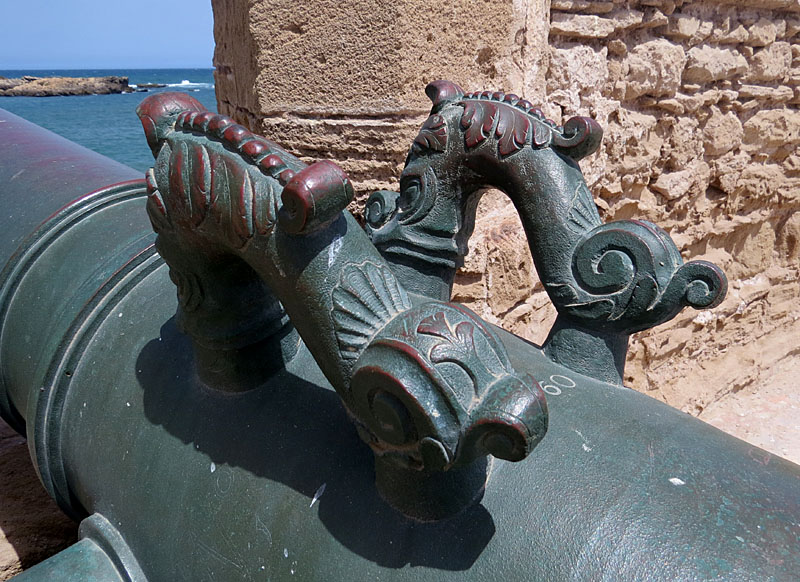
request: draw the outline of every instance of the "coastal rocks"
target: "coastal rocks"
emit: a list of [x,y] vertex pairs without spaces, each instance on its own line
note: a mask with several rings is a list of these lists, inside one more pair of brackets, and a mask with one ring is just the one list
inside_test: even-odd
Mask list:
[[11,89],[23,83],[27,83],[38,78],[31,76],[25,76],[20,78],[12,78],[0,77],[0,91]]
[[99,94],[112,94],[132,92],[133,88],[129,87],[128,77],[115,76],[78,78],[70,77],[41,77],[26,76],[19,78],[0,78],[0,96],[30,96],[34,97],[86,95]]

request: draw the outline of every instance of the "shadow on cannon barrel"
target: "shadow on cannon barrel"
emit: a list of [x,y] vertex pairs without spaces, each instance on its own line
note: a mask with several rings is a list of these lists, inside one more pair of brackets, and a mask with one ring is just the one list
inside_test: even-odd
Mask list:
[[144,411],[148,420],[210,458],[222,475],[223,467],[238,467],[259,478],[264,478],[287,485],[319,506],[319,517],[333,537],[350,550],[386,568],[421,566],[445,570],[468,570],[496,533],[492,517],[481,504],[474,505],[450,520],[431,523],[421,523],[410,520],[390,507],[380,498],[375,487],[372,454],[359,438],[335,392],[285,371],[280,373],[261,389],[238,394],[224,394],[184,380],[195,377],[195,369],[187,336],[179,332],[172,318],[162,327],[160,338],[149,341],[137,358],[136,375],[143,392]]

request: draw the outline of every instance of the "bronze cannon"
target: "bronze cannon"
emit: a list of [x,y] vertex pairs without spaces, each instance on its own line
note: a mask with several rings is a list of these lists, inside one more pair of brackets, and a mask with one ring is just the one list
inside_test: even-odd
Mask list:
[[[27,438],[41,482],[65,512],[81,522],[81,541],[18,577],[29,581],[438,580],[794,580],[800,570],[800,468],[621,385],[629,335],[673,318],[684,307],[711,309],[726,295],[726,277],[713,263],[683,260],[668,234],[647,220],[602,223],[577,162],[597,149],[603,132],[593,120],[577,116],[560,127],[525,99],[499,92],[465,92],[452,82],[438,81],[426,87],[433,109],[411,146],[397,192],[374,192],[365,204],[365,228],[346,210],[354,191],[346,174],[329,160],[306,165],[283,149],[181,93],[149,96],[137,110],[156,161],[144,180],[132,180],[127,169],[95,159],[52,167],[67,146],[8,117],[20,129],[3,145],[4,207],[10,210],[0,280],[0,413]],[[488,187],[504,191],[519,212],[538,274],[559,314],[541,348],[494,326],[450,298],[455,273],[466,253],[479,197]]]

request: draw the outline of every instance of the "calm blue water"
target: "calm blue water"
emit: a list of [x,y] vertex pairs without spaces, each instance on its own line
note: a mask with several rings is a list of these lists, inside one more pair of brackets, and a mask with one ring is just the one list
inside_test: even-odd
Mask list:
[[0,107],[72,140],[84,146],[143,172],[152,165],[153,157],[146,143],[140,123],[135,113],[136,106],[147,96],[160,91],[181,91],[188,92],[210,110],[216,111],[213,69],[167,69],[103,70],[24,70],[18,71],[0,70],[0,77],[20,77],[25,75],[83,77],[116,75],[129,77],[129,84],[152,83],[168,84],[166,88],[125,94],[55,97],[0,97]]

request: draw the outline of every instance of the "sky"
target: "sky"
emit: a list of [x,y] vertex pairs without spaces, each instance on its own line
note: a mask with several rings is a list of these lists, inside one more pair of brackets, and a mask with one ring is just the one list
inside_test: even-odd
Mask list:
[[211,68],[214,46],[211,0],[0,0],[0,69],[77,69],[100,68]]

